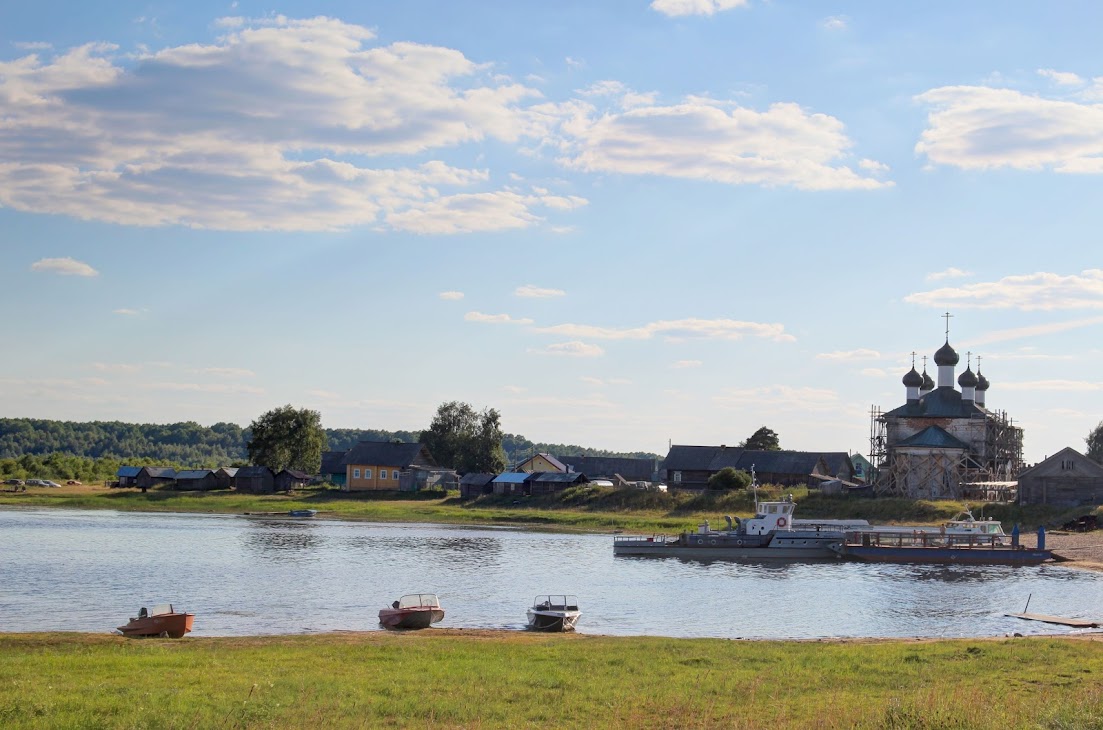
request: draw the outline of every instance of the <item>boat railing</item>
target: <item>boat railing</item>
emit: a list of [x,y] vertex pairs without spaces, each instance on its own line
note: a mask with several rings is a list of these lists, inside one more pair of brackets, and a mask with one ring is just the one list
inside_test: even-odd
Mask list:
[[891,531],[848,531],[845,536],[846,544],[868,547],[925,547],[982,548],[986,549],[1008,547],[1003,535],[974,533],[966,534],[957,534],[919,530],[909,531],[893,530]]
[[664,534],[656,534],[651,536],[643,535],[614,535],[614,544],[631,544],[631,545],[646,543],[664,543],[668,541],[668,536]]

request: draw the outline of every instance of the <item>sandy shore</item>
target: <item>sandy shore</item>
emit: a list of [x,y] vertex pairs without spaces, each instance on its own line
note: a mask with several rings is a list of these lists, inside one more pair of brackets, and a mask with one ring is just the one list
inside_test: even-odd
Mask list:
[[1046,536],[1046,547],[1060,558],[1068,561],[1061,564],[1070,567],[1103,571],[1103,529],[1084,533],[1049,532]]

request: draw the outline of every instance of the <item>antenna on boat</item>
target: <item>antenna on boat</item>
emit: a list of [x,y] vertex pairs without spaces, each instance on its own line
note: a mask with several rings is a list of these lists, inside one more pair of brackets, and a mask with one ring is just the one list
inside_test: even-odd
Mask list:
[[755,466],[756,465],[752,464],[751,469],[751,484],[754,496],[755,508],[756,516],[759,512],[759,507],[757,495],[757,483],[755,471]]

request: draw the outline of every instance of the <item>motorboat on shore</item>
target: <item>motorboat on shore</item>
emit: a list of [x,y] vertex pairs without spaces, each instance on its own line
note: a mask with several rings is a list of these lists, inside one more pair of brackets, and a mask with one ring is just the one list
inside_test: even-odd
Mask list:
[[534,600],[533,606],[527,610],[527,626],[530,630],[554,632],[573,631],[581,615],[578,605],[577,597],[572,595],[538,595]]
[[289,517],[304,518],[311,518],[317,516],[317,510],[311,509],[293,509],[288,512]]
[[384,628],[393,629],[424,629],[443,620],[445,614],[439,603],[438,597],[434,594],[419,593],[405,595],[392,603],[391,607],[379,610],[379,622]]
[[[784,500],[756,502],[756,515],[746,520],[726,516],[727,530],[715,530],[706,522],[700,524],[696,532],[684,532],[674,537],[665,536],[614,535],[614,556],[651,556],[733,560],[812,560],[837,558],[837,553],[830,547],[842,541],[845,533],[841,527],[814,521],[799,522],[794,526],[793,515],[796,506],[791,497]],[[855,526],[855,521],[849,521],[847,526]]]
[[161,604],[149,609],[141,607],[137,617],[130,618],[128,624],[116,628],[125,636],[134,638],[141,637],[181,638],[187,633],[192,631],[195,614],[175,612],[171,604]]

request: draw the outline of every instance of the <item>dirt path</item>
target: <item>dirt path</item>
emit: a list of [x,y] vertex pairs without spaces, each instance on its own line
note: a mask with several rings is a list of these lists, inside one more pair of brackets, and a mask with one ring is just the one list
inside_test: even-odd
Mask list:
[[1061,564],[1065,566],[1091,570],[1103,571],[1103,530],[1096,530],[1091,532],[1081,533],[1049,532],[1046,536],[1046,547],[1059,557],[1068,561]]

